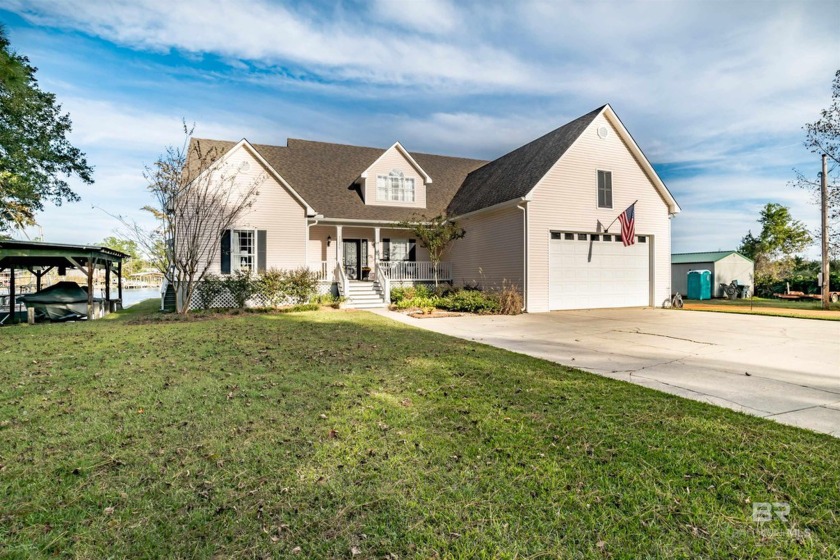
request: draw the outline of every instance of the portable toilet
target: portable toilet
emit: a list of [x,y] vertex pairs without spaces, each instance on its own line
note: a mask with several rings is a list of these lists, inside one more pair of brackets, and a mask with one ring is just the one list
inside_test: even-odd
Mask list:
[[704,300],[711,299],[711,271],[707,270],[694,270],[687,273],[687,299]]

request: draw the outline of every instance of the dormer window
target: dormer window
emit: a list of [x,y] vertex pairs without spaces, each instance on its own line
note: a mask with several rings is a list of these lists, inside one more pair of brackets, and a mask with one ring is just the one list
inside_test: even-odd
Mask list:
[[415,202],[415,179],[410,177],[405,177],[401,171],[394,169],[387,175],[377,175],[377,201],[382,202]]

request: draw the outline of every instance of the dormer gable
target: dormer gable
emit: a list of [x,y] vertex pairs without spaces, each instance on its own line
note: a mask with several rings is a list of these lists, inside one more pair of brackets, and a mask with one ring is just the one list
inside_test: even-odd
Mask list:
[[432,182],[432,178],[425,172],[404,147],[397,141],[365,170],[361,174],[358,181],[362,195],[366,205],[375,206],[391,206],[426,209],[426,189]]

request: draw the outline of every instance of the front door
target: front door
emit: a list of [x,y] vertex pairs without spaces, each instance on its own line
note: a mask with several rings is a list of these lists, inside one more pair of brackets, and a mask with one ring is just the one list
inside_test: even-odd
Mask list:
[[345,239],[343,242],[343,262],[345,273],[348,279],[355,280],[362,278],[362,268],[367,266],[367,241],[356,239]]

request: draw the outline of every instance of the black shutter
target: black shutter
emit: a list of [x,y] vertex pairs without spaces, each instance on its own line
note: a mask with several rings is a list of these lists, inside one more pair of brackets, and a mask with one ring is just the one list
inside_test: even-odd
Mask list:
[[390,261],[390,239],[385,237],[382,241],[383,242],[382,261]]
[[231,230],[225,230],[221,239],[221,274],[230,274],[231,270]]
[[258,230],[257,235],[257,265],[258,273],[266,273],[266,260],[267,238],[267,230]]
[[416,262],[416,240],[412,239],[409,239],[409,246],[408,261],[412,262]]

